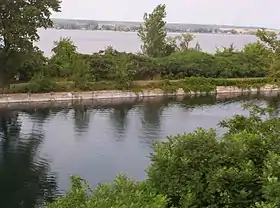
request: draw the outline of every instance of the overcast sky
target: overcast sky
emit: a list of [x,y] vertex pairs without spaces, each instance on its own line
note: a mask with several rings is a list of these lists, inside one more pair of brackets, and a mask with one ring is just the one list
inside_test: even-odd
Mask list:
[[53,17],[61,18],[80,19],[106,20],[123,21],[141,21],[143,16],[144,12],[151,12],[156,5],[161,4],[167,4],[167,22],[190,23],[213,24],[241,25],[252,26],[260,26],[272,28],[280,28],[280,0],[62,0],[62,12],[58,14],[54,14]]

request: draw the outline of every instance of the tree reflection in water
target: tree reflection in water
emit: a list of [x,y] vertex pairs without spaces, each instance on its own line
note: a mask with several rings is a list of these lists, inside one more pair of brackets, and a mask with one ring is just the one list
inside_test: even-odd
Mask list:
[[124,139],[127,132],[128,122],[128,115],[129,111],[134,107],[132,106],[136,103],[126,103],[122,104],[112,105],[112,110],[109,115],[109,121],[113,128],[115,132],[114,133],[114,137],[115,137],[117,141],[121,141]]
[[6,112],[0,112],[0,187],[0,207],[15,208],[31,208],[38,204],[42,203],[44,201],[51,201],[58,194],[55,174],[50,174],[50,166],[47,160],[39,156],[40,145],[44,139],[44,135],[39,131],[37,131],[33,128],[31,133],[27,135],[21,135],[20,131],[21,129],[21,125],[18,114],[15,112],[4,111]]
[[87,131],[89,127],[91,112],[92,114],[92,110],[87,107],[83,105],[77,105],[73,106],[74,113],[74,117],[73,119],[74,121],[75,131],[79,133],[82,133]]

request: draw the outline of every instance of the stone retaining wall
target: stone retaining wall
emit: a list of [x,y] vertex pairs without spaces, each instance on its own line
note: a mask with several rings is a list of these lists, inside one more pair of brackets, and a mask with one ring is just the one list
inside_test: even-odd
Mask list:
[[[150,97],[163,96],[165,95],[170,96],[189,95],[187,94],[195,95],[208,94],[204,92],[191,92],[185,93],[183,89],[179,89],[173,93],[164,93],[164,91],[159,89],[154,90],[143,90],[142,92],[122,91],[113,90],[111,91],[100,91],[78,92],[63,92],[49,93],[31,94],[25,93],[27,94],[4,94],[0,95],[0,103],[13,103],[36,102],[62,101],[83,100],[108,99],[117,98],[127,98]],[[242,89],[237,87],[231,86],[219,86],[213,91],[208,93],[213,94],[222,94],[243,93],[256,93],[260,92],[267,93],[276,92],[280,92],[280,88],[277,86],[270,85],[266,85],[260,88]]]

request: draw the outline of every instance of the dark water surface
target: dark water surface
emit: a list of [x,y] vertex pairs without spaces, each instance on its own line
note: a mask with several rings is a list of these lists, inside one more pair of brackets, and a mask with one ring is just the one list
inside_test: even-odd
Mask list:
[[278,111],[280,104],[280,98],[276,96],[265,96],[243,96],[229,99],[207,96],[203,97],[159,98],[152,98],[140,101],[134,100],[127,100],[103,101],[99,103],[90,102],[71,105],[55,103],[51,107],[47,104],[36,106],[19,105],[13,110],[5,108],[0,108],[0,208],[32,208],[35,204],[46,200],[50,200],[67,189],[70,175],[79,175],[88,181],[93,187],[99,183],[111,181],[119,173],[124,173],[137,180],[145,179],[146,175],[145,170],[149,164],[149,154],[151,150],[151,144],[155,141],[163,141],[169,135],[193,131],[198,127],[210,128],[215,126],[220,120],[238,113],[243,115],[242,104],[250,99],[261,105],[266,104]]

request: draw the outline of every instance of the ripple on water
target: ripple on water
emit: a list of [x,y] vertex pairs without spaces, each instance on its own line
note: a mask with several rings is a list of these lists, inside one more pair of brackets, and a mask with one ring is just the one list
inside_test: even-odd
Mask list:
[[279,98],[263,97],[238,97],[231,100],[227,99],[219,99],[209,96],[202,97],[186,97],[178,99],[172,98],[151,98],[141,102],[133,100],[103,102],[104,105],[89,103],[70,106],[30,109],[10,111],[0,111],[0,207],[30,207],[45,200],[50,200],[61,193],[59,191],[69,189],[69,175],[79,175],[89,181],[92,186],[96,186],[100,183],[111,181],[119,173],[125,173],[138,181],[146,178],[145,170],[150,163],[149,156],[152,150],[151,145],[156,141],[165,141],[167,136],[192,131],[199,127],[209,128],[214,127],[222,119],[237,114],[246,114],[241,107],[243,102],[253,99],[255,103],[268,105],[278,109],[280,105]]

